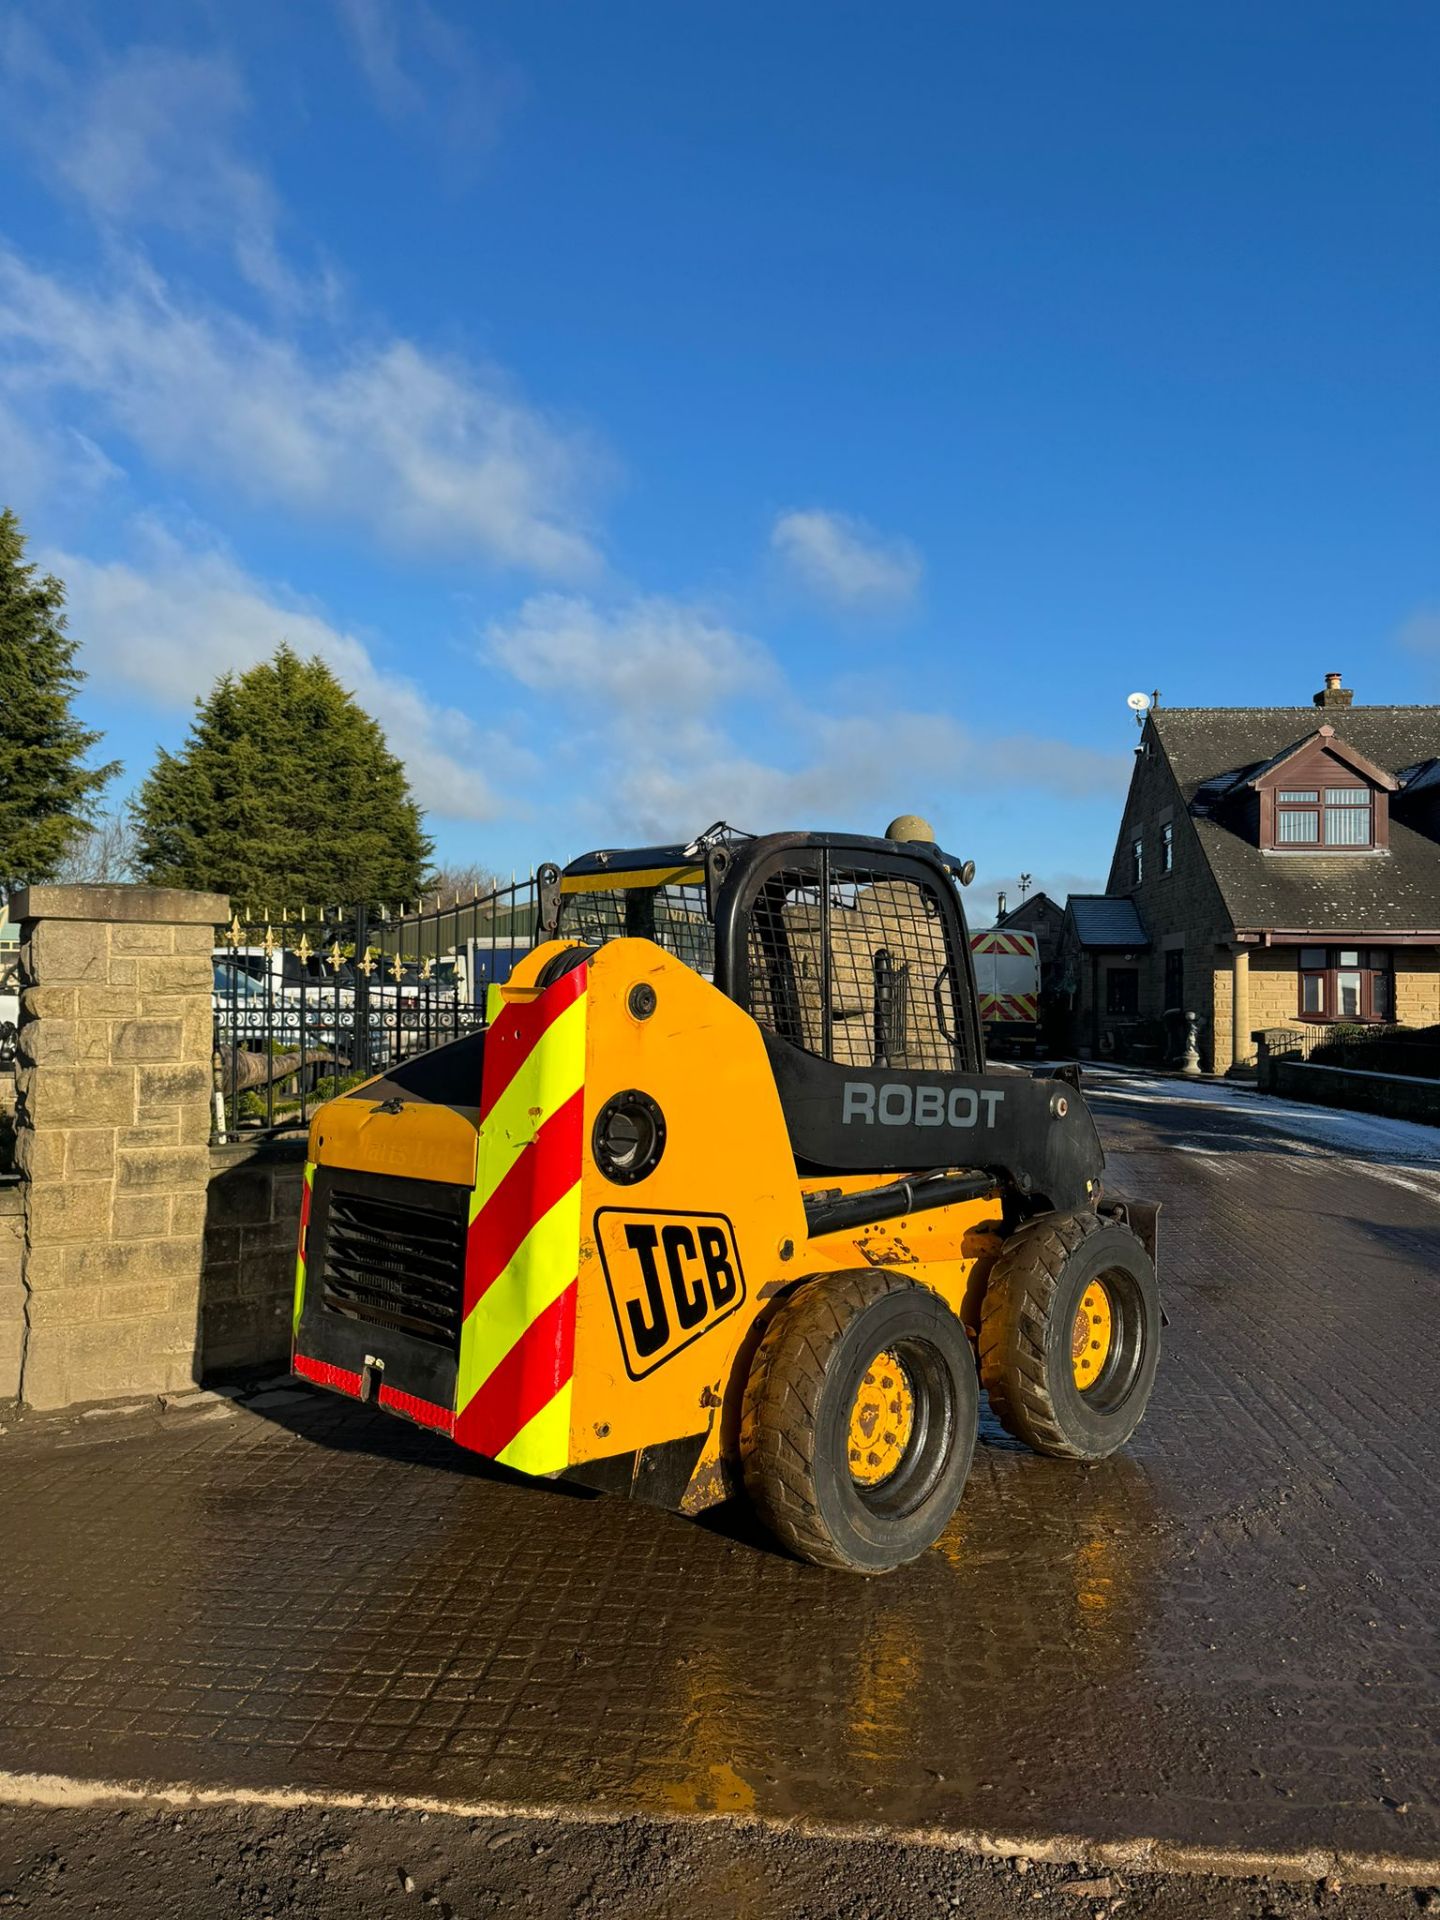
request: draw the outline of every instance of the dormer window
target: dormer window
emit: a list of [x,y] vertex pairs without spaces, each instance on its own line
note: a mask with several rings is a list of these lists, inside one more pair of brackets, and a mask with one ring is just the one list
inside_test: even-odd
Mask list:
[[1372,844],[1371,814],[1373,797],[1367,787],[1324,788],[1324,845],[1338,847],[1366,847]]
[[1276,804],[1277,845],[1317,845],[1320,839],[1319,790],[1283,790],[1277,794]]
[[1367,787],[1353,787],[1279,790],[1276,795],[1276,846],[1285,847],[1364,848],[1373,845],[1371,790]]
[[1284,854],[1315,852],[1373,853],[1388,850],[1388,798],[1400,785],[1395,776],[1361,756],[1326,725],[1241,779],[1255,795],[1250,817],[1258,827],[1258,843],[1263,850]]

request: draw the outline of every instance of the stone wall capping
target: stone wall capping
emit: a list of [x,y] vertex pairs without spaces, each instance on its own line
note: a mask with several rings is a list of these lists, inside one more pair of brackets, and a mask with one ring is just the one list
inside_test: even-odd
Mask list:
[[239,1163],[260,1160],[304,1163],[308,1154],[308,1134],[298,1131],[283,1135],[263,1137],[251,1140],[234,1140],[210,1146],[211,1168],[217,1172]]
[[18,891],[9,902],[10,917],[19,925],[30,919],[102,922],[124,924],[201,925],[218,926],[231,918],[231,904],[226,895],[132,885],[72,886],[42,884]]

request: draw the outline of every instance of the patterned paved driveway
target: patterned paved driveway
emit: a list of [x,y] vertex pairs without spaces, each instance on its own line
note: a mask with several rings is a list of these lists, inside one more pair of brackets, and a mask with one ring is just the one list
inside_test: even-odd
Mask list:
[[1152,1412],[1129,1453],[1089,1472],[1027,1455],[989,1427],[956,1525],[917,1567],[871,1583],[794,1566],[754,1541],[655,1512],[508,1482],[426,1435],[338,1402],[294,1396],[236,1413],[82,1422],[59,1434],[23,1428],[0,1441],[0,1524],[9,1547],[0,1635],[0,1765],[89,1776],[525,1799],[637,1810],[734,1809],[813,1817],[1238,1848],[1325,1847],[1440,1857],[1439,1422],[1440,1133],[1380,1126],[1324,1144],[1164,1083],[1104,1080],[1097,1101],[1116,1190],[1165,1200],[1163,1280],[1172,1326]]

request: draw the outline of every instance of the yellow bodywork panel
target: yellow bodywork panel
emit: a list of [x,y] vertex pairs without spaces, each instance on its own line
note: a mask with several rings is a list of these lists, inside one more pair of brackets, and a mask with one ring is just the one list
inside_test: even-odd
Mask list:
[[[1000,1244],[1000,1201],[978,1199],[808,1240],[803,1207],[807,1190],[854,1192],[894,1182],[894,1174],[799,1178],[764,1041],[755,1021],[700,976],[647,940],[607,942],[590,961],[578,1304],[570,1450],[574,1464],[705,1432],[709,1436],[684,1506],[692,1511],[729,1491],[744,1378],[762,1322],[780,1295],[808,1275],[871,1264],[900,1272],[934,1288],[973,1329],[978,1321],[978,1291]],[[632,1184],[617,1184],[602,1173],[591,1150],[594,1124],[610,1097],[632,1089],[650,1096],[664,1114],[665,1146],[655,1170]],[[631,990],[642,983],[655,991],[654,1012],[644,1018],[631,1011]]]
[[[843,1271],[872,1264],[925,1283],[945,1299],[975,1338],[979,1331],[979,1299],[990,1265],[999,1253],[1003,1237],[1002,1210],[998,1197],[958,1202],[885,1221],[838,1231],[811,1239],[806,1250],[806,1271]],[[896,1174],[839,1176],[805,1179],[803,1190],[854,1193],[894,1183]]]
[[[603,945],[590,963],[579,1278],[571,1452],[576,1463],[706,1431],[726,1389],[735,1353],[759,1308],[761,1289],[779,1273],[797,1272],[806,1234],[802,1202],[780,1104],[759,1030],[748,1016],[693,971],[649,941],[622,938]],[[655,1170],[634,1184],[615,1184],[601,1173],[591,1152],[594,1122],[611,1096],[634,1088],[650,1096],[664,1114],[665,1146]],[[641,983],[654,988],[654,1012],[642,1019],[629,1010],[630,990]]]
[[436,1181],[473,1188],[476,1177],[479,1087],[476,1107],[460,1107],[424,1102],[407,1103],[401,1116],[379,1110],[382,1103],[365,1098],[365,1090],[330,1101],[318,1110],[311,1124],[309,1161],[352,1171]]

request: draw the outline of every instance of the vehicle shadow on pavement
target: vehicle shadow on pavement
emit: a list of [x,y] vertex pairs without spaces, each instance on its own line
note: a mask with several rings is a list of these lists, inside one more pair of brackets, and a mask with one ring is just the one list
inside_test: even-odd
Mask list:
[[[601,1500],[667,1514],[678,1524],[687,1525],[773,1559],[791,1563],[793,1558],[772,1537],[743,1496],[729,1498],[697,1515],[685,1516],[660,1505],[559,1480],[536,1480],[383,1411],[322,1394],[299,1382],[241,1404],[245,1410],[303,1441],[344,1455],[364,1455],[383,1462],[433,1469],[464,1480],[484,1482],[527,1494],[586,1504]],[[993,1422],[987,1423],[982,1413],[981,1443],[1020,1450]]]
[[[586,1504],[602,1499],[671,1514],[675,1520],[784,1562],[792,1559],[763,1526],[744,1496],[732,1497],[699,1514],[685,1517],[664,1506],[559,1480],[536,1479],[459,1446],[443,1435],[433,1434],[390,1413],[320,1393],[297,1380],[280,1389],[239,1402],[245,1411],[290,1433],[294,1438],[340,1454],[366,1456],[389,1463],[435,1469],[460,1478]],[[1016,1447],[993,1422],[988,1433],[982,1416],[981,1442]]]
[[539,1481],[456,1444],[447,1436],[432,1432],[391,1413],[309,1387],[298,1379],[278,1389],[238,1400],[244,1411],[290,1433],[293,1437],[341,1454],[364,1454],[382,1461],[426,1467],[468,1479],[476,1479],[511,1488],[550,1492],[564,1498],[586,1501],[599,1497],[593,1490],[558,1481]]

